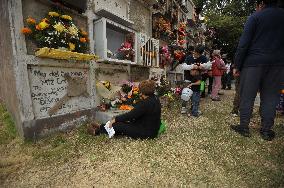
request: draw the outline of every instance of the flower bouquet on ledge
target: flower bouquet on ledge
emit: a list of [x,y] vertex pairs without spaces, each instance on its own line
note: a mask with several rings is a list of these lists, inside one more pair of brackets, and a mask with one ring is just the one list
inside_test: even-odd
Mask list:
[[125,60],[134,61],[135,54],[135,50],[133,48],[134,41],[133,38],[134,36],[131,34],[127,34],[126,36],[126,40],[125,42],[121,44],[120,48],[118,49],[116,55],[115,55],[117,59],[121,60]]
[[89,48],[88,41],[89,43],[88,33],[82,29],[80,29],[73,23],[72,19],[69,15],[63,14],[56,12],[48,12],[47,16],[40,21],[36,21],[35,19],[30,17],[26,19],[25,27],[22,29],[22,33],[26,35],[30,39],[40,48],[46,47],[51,48],[58,49],[62,49],[82,53],[86,53]]

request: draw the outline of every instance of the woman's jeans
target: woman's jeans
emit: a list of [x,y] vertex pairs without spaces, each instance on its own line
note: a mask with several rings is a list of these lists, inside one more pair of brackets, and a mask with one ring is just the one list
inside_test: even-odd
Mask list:
[[198,114],[199,107],[200,97],[200,91],[194,91],[192,95],[191,102],[192,105],[190,106],[192,106],[191,113],[192,116],[196,116],[197,118]]
[[218,98],[218,93],[221,88],[221,76],[214,76],[213,84],[212,89],[212,91],[211,98],[214,99]]

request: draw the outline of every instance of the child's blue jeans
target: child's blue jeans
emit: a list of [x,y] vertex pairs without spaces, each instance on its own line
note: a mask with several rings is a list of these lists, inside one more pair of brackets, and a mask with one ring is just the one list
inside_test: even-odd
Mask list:
[[191,115],[197,117],[199,114],[198,113],[200,98],[200,91],[194,91],[192,95],[191,102],[192,107],[191,110]]

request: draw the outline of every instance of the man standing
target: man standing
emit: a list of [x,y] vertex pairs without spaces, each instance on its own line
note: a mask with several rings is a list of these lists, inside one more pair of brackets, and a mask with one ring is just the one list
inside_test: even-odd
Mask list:
[[284,23],[284,10],[276,6],[277,0],[262,0],[257,3],[263,7],[263,10],[254,13],[248,18],[242,35],[240,39],[237,51],[235,57],[235,73],[240,71],[240,125],[230,126],[233,130],[242,135],[248,137],[250,136],[249,125],[255,98],[258,91],[260,92],[261,104],[261,128],[260,133],[263,139],[267,140],[271,140],[276,136],[272,129],[276,112],[276,106],[279,99],[279,92],[281,84],[284,80]]

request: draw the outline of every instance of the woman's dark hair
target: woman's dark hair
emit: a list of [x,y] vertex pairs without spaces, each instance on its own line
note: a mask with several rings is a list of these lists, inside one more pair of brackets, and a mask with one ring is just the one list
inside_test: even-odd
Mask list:
[[155,91],[156,84],[155,81],[151,80],[147,80],[140,82],[139,87],[140,92],[145,95],[150,96],[148,95],[153,95]]
[[205,49],[204,46],[200,45],[198,45],[196,46],[194,51],[200,54],[202,54],[203,53]]
[[190,51],[188,52],[194,51],[194,46],[188,46],[187,50]]

